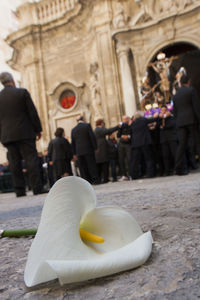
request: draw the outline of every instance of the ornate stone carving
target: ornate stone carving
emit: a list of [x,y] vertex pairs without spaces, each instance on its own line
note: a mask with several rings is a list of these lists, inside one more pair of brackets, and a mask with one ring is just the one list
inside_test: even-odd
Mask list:
[[121,3],[118,2],[114,13],[113,23],[113,27],[116,29],[122,28],[127,24],[128,16],[125,15],[124,9]]
[[181,7],[181,4],[183,9],[192,4],[196,1],[194,0],[183,0],[181,2],[180,0],[180,5]]
[[103,118],[103,113],[101,104],[101,100],[100,85],[99,80],[98,63],[96,62],[90,64],[90,75],[91,73],[90,82],[90,86],[92,102],[92,106],[94,113],[94,120],[100,119]]
[[162,19],[164,17],[162,16],[167,16],[175,14],[182,11],[183,10],[188,8],[198,2],[198,0],[167,0],[163,1],[159,0],[132,0],[138,5],[139,9],[139,12],[134,15],[130,20],[129,25],[132,27],[138,24],[144,23],[149,21]]
[[179,4],[177,0],[166,0],[168,1],[163,1],[158,4],[160,4],[159,8],[158,13],[161,13],[166,14],[166,12],[168,13],[172,13],[177,11],[177,8]]
[[135,17],[131,18],[130,25],[132,26],[138,23],[141,23],[146,22],[153,19],[154,17],[154,4],[155,0],[149,0],[148,2],[144,0],[134,0],[137,5],[138,5],[140,9],[138,13],[139,14],[137,14],[133,16]]

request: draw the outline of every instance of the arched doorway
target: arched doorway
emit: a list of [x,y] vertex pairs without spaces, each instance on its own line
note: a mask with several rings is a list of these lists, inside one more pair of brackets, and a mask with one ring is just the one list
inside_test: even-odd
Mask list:
[[[159,114],[159,106],[166,103],[169,109],[173,109],[173,95],[180,86],[175,86],[177,79],[177,75],[182,72],[186,72],[186,74],[190,77],[191,81],[191,85],[196,88],[199,96],[199,102],[200,100],[200,49],[192,44],[184,42],[180,42],[171,44],[161,49],[155,53],[147,67],[147,85],[149,85],[149,96],[145,98],[145,102],[141,103],[141,108],[144,108],[146,117],[152,117],[157,111]],[[158,64],[161,62],[166,62],[166,67],[167,71],[166,75],[169,85],[169,99],[166,99],[160,83],[162,79],[159,72],[153,66]],[[199,132],[197,127],[195,131],[196,149],[196,153],[199,153],[200,149],[200,145]],[[160,96],[160,102],[158,99],[157,94],[161,95]],[[167,62],[170,64],[169,68],[167,69]],[[171,63],[169,62],[171,57]]]
[[[150,62],[147,68],[148,79],[150,87],[154,88],[152,94],[158,92],[160,92],[164,99],[164,102],[170,102],[176,87],[177,81],[177,74],[180,70],[183,72],[185,71],[191,79],[191,84],[197,89],[200,97],[200,49],[194,45],[186,42],[177,42],[172,44],[165,46],[155,53]],[[153,66],[159,66],[159,62],[165,61],[166,75],[166,80],[168,80],[169,86],[165,89],[169,88],[169,94],[166,96],[164,89],[162,87],[162,75],[159,69]],[[159,54],[163,52],[163,59],[159,60]],[[155,100],[152,98],[148,99],[147,97],[147,102]]]

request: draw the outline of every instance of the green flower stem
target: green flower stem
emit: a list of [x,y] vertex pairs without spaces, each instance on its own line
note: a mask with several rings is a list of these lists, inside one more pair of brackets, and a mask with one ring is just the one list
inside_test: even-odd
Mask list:
[[2,239],[4,237],[18,237],[25,236],[36,235],[37,231],[36,227],[31,229],[23,229],[7,230],[3,230],[3,231],[1,234]]

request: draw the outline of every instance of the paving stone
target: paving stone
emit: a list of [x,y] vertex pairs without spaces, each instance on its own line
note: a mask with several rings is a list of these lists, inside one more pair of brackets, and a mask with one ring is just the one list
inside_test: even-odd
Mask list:
[[[28,300],[53,299],[62,299],[79,300],[83,299],[100,300],[104,299],[127,300],[141,299],[146,300],[193,300],[200,298],[200,263],[199,259],[200,249],[199,239],[200,235],[200,172],[195,172],[186,176],[175,176],[141,180],[111,183],[93,187],[97,193],[98,206],[109,205],[117,205],[129,211],[136,219],[144,231],[151,230],[154,241],[152,254],[149,259],[144,265],[137,269],[85,282],[60,286],[57,280],[31,289],[26,288],[23,279],[23,275],[28,252],[33,238],[4,238],[0,240],[0,299],[24,299]],[[27,197],[17,198],[13,193],[0,194],[0,228],[6,229],[38,227],[43,204],[45,199],[45,195],[34,196],[30,193]]]

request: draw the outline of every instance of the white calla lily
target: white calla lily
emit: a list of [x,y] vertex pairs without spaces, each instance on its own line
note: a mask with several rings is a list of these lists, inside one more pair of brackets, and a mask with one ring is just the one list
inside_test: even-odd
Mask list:
[[[30,249],[26,266],[24,278],[26,285],[30,287],[45,282],[58,278],[61,284],[76,282],[104,276],[137,267],[144,263],[148,258],[151,252],[152,246],[151,232],[143,233],[139,226],[130,214],[117,207],[102,207],[96,208],[96,195],[91,185],[86,181],[78,177],[72,176],[60,179],[52,188],[46,198],[42,213],[40,224],[35,238]],[[84,241],[80,238],[79,228],[104,238],[104,243],[98,244],[92,242]]]

